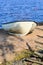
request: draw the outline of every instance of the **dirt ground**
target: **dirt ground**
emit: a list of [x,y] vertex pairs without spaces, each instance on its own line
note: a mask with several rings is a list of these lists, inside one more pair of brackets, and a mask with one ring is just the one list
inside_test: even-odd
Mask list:
[[43,49],[43,25],[40,26],[37,26],[35,30],[29,34],[28,34],[25,36],[21,37],[17,37],[13,35],[7,34],[8,33],[2,30],[0,30],[0,63],[4,61],[5,58],[8,62],[9,61],[13,60],[13,59],[15,55],[15,52],[19,52],[18,53],[24,49],[28,49],[27,43],[31,48],[32,50],[37,51],[41,49],[42,51]]

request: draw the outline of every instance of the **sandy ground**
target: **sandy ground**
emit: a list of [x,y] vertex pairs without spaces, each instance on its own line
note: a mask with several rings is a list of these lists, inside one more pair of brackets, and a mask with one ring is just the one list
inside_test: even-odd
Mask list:
[[3,62],[4,58],[5,59],[8,61],[14,60],[13,59],[15,55],[15,52],[19,52],[23,50],[24,49],[28,49],[28,48],[27,44],[31,46],[29,47],[33,48],[31,49],[35,51],[42,49],[41,50],[43,49],[43,25],[41,26],[37,26],[35,30],[31,33],[26,35],[26,36],[21,37],[17,37],[12,35],[7,34],[5,31],[0,30],[0,62]]

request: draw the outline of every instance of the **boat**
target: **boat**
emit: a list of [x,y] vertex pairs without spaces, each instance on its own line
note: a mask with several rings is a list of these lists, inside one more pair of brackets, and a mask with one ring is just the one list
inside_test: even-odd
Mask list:
[[34,28],[38,25],[36,24],[42,23],[43,25],[43,0],[9,0],[11,1],[7,0],[8,1],[4,0],[5,1],[1,0],[0,1],[0,29],[3,29],[10,32],[15,34],[16,35],[21,35],[19,36],[25,35],[34,30]]

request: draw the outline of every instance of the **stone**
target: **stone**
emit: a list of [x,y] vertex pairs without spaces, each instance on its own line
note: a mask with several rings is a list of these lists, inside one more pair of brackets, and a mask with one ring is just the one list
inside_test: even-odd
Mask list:
[[[36,41],[38,40],[39,41],[42,42],[43,41],[43,38],[39,37],[39,36],[43,36],[43,31],[37,28],[40,28],[40,26],[37,26],[32,33],[27,34],[26,36],[18,37],[16,36],[8,34],[6,31],[0,30],[0,54],[1,56],[0,56],[0,63],[3,62],[5,59],[7,62],[11,62],[14,61],[15,59],[14,59],[16,55],[16,59],[18,55],[19,55],[19,57],[21,57],[19,58],[20,61],[20,58],[24,58],[24,57],[27,57],[29,53],[30,47],[33,51],[37,51],[40,50],[40,48],[43,49],[43,44],[40,44],[35,42],[35,39]],[[24,55],[23,57],[22,52],[23,52],[23,54],[26,53],[26,56]],[[39,40],[39,38],[41,39]],[[39,36],[36,35],[39,35]],[[43,27],[43,26],[42,26]],[[28,51],[27,50],[28,50]],[[20,55],[19,55],[20,54]],[[22,56],[21,55],[22,55]]]

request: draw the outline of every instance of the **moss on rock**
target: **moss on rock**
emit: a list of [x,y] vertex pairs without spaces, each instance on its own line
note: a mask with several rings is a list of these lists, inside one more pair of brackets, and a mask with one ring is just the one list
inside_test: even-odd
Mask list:
[[14,61],[20,60],[24,58],[30,57],[31,54],[34,54],[28,50],[23,50],[23,52],[22,50],[20,54],[19,52],[17,53],[16,54],[16,55],[14,59]]
[[8,61],[10,62],[6,61],[6,63],[0,64],[1,65],[12,65],[13,62],[18,61],[24,58],[30,57],[32,55],[30,54],[34,54],[28,50],[24,50],[20,52],[15,52],[15,57],[13,61]]

